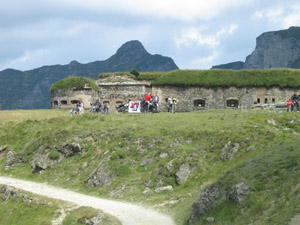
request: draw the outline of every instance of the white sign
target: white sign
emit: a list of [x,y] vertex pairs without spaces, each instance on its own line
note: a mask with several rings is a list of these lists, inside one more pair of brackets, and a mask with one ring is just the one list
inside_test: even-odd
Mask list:
[[141,113],[140,104],[141,106],[140,101],[131,101],[129,102],[128,111],[130,113]]

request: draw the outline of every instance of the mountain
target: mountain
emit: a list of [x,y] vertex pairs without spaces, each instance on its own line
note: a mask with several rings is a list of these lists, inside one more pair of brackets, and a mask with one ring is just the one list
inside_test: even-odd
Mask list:
[[106,60],[102,61],[97,61],[85,64],[81,64],[75,60],[66,65],[57,65],[45,66],[31,70],[26,71],[22,71],[11,69],[0,71],[0,104],[2,105],[2,109],[35,109],[50,108],[50,92],[49,90],[52,84],[71,75],[87,77],[97,79],[99,74],[105,72],[124,72],[129,71],[134,68],[141,72],[152,71],[163,71],[178,70],[177,66],[171,58],[159,55],[158,54],[152,55],[146,51],[141,42],[136,40],[127,42],[120,47],[115,54]]
[[[244,66],[240,69],[258,69],[281,68],[300,68],[300,27],[291,27],[286,30],[273,31],[264,33],[257,37],[255,50],[248,56],[246,58]],[[233,69],[237,65],[234,63],[230,63],[217,66],[213,66],[212,68],[218,67],[224,69]]]
[[212,69],[227,69],[238,70],[243,69],[244,65],[244,62],[240,61],[236,61],[238,62],[234,62],[226,64],[222,64],[213,66]]

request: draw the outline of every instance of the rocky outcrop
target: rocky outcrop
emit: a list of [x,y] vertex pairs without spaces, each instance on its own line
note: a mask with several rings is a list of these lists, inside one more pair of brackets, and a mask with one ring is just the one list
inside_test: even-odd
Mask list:
[[89,225],[98,225],[102,224],[102,222],[105,216],[106,215],[102,213],[98,213],[97,215],[91,218],[86,217],[82,218],[81,218],[77,221],[82,224]]
[[245,62],[244,69],[260,69],[279,68],[283,68],[287,67],[292,68],[300,68],[300,27],[290,27],[288,30],[284,30],[264,33],[256,39],[256,47],[252,54],[247,57]]
[[180,184],[184,184],[187,181],[191,174],[191,171],[189,163],[186,163],[182,164],[177,172],[175,173],[176,183],[180,185]]
[[10,150],[7,154],[6,159],[5,170],[8,170],[14,166],[15,162],[15,156],[13,152],[11,151]]
[[70,157],[76,155],[74,154],[78,154],[82,152],[82,151],[81,147],[79,143],[72,143],[68,144],[68,143],[61,146],[57,146],[55,147],[57,151],[61,153],[64,157]]
[[235,203],[241,203],[244,198],[249,194],[250,190],[250,186],[246,185],[246,184],[242,182],[240,183],[235,185],[232,189],[229,194],[229,200]]
[[231,141],[227,141],[229,142],[222,148],[220,158],[222,160],[231,160],[237,152],[239,149],[239,145],[241,144],[237,143],[231,144]]
[[39,153],[37,153],[34,157],[32,162],[31,167],[32,168],[34,173],[40,173],[47,169],[50,165],[48,164],[50,164],[50,160],[47,155],[43,155]]
[[106,163],[100,163],[100,166],[95,170],[90,173],[85,181],[85,182],[87,186],[98,187],[104,187],[109,186],[114,179],[115,177],[112,173],[109,168],[109,165]]
[[0,149],[0,153],[6,151],[4,150],[8,149],[8,146],[6,144],[5,146],[1,146]]
[[[227,199],[232,202],[238,204],[248,195],[250,191],[250,187],[244,183],[242,182],[235,185],[234,186],[230,191],[227,191],[226,185],[222,184],[217,184],[213,186],[208,188],[203,192],[200,193],[197,198],[193,205],[192,214],[189,220],[189,225],[195,224],[204,216],[213,209],[224,200]],[[211,220],[210,222],[214,221]],[[205,222],[208,223],[208,221]]]
[[206,214],[216,206],[223,200],[226,198],[226,187],[223,185],[216,185],[205,190],[204,192],[200,193],[193,205],[192,215],[191,216],[189,222],[190,225],[195,223],[199,221],[201,217],[202,217]]

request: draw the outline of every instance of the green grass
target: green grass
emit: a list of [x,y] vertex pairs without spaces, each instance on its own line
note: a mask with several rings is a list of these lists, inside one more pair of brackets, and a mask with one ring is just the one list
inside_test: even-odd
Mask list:
[[[84,223],[82,222],[81,222],[83,218],[89,218],[89,219],[94,217],[98,215],[97,214],[101,213],[104,214],[101,211],[88,207],[81,207],[79,208],[74,210],[69,214],[67,215],[62,224],[63,225],[81,225]],[[121,225],[121,224],[118,220],[113,217],[106,214],[105,213],[101,223],[101,225]]]
[[217,87],[228,87],[232,86],[241,87],[270,87],[277,86],[282,88],[293,87],[300,87],[300,70],[292,69],[269,69],[267,70],[180,70],[167,73],[152,81],[152,85],[190,86]]
[[[24,158],[25,163],[16,164],[13,169],[4,172],[5,158],[3,153],[0,157],[0,174],[52,184],[58,186],[101,197],[117,199],[124,201],[135,202],[149,206],[173,216],[178,225],[185,225],[190,216],[192,205],[200,191],[211,183],[224,182],[229,188],[242,181],[251,186],[251,193],[241,205],[236,205],[226,201],[221,204],[209,214],[217,219],[217,224],[239,224],[243,221],[255,224],[284,224],[291,217],[299,212],[300,199],[298,187],[300,149],[298,145],[299,136],[294,133],[300,133],[300,115],[295,113],[264,111],[210,110],[193,113],[185,113],[171,114],[166,113],[133,115],[127,114],[93,115],[86,114],[74,117],[60,116],[53,118],[41,115],[38,120],[10,120],[6,117],[0,117],[0,145],[9,145],[14,152]],[[55,146],[73,142],[80,143],[84,153],[62,160],[41,174],[32,173],[31,164],[34,154],[39,153],[45,154],[50,151],[53,157],[57,158]],[[87,187],[84,182],[87,177],[104,159],[115,178],[109,187]],[[175,173],[183,163],[189,163],[194,172],[185,184],[180,185],[176,184]],[[239,150],[232,160],[224,161],[220,159],[221,150],[229,141],[240,144]],[[174,186],[174,192],[142,194],[145,189],[144,182],[149,182],[149,188],[154,190],[158,184]],[[154,156],[154,163],[144,167],[139,166],[143,160]],[[112,191],[124,185],[126,189],[119,195],[113,196]],[[164,166],[173,159],[173,170],[169,171]],[[278,210],[283,207],[285,216],[281,216]],[[160,153],[168,153],[167,157],[161,158]],[[277,125],[272,125],[268,120],[274,120]],[[250,151],[246,150],[253,145]],[[199,224],[205,223],[201,220]],[[274,206],[274,202],[279,204]]]
[[[55,212],[58,208],[57,203],[53,201],[52,202],[48,199],[43,198],[40,202],[26,202],[22,201],[22,196],[15,196],[8,200],[9,201],[4,201],[0,198],[0,225],[10,225],[14,224],[27,225],[33,225],[31,224],[40,225],[51,225],[51,221],[55,218]],[[44,203],[41,202],[44,201]],[[1,198],[1,193],[0,196]]]
[[89,78],[81,77],[70,76],[70,77],[63,79],[53,84],[51,88],[49,89],[52,91],[60,89],[74,89],[72,88],[80,89],[84,89],[85,86],[87,86],[93,89],[94,90],[99,90],[99,88],[96,84],[95,81]]

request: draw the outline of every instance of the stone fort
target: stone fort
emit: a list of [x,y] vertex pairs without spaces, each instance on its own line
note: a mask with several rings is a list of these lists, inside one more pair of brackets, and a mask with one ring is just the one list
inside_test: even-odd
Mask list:
[[51,92],[51,108],[56,108],[65,109],[74,108],[78,99],[82,98],[86,108],[90,108],[90,103],[98,100],[103,104],[109,104],[111,109],[114,110],[116,105],[121,104],[125,104],[130,100],[139,100],[144,97],[147,93],[157,94],[160,98],[159,107],[159,111],[167,111],[165,99],[169,96],[177,98],[178,102],[177,107],[178,111],[187,112],[209,109],[233,109],[231,108],[250,109],[262,105],[274,105],[279,104],[284,105],[287,99],[289,99],[295,90],[294,88],[266,87],[216,87],[210,88],[206,87],[184,86],[179,86],[158,85],[152,86],[150,81],[136,80],[126,76],[112,76],[106,78],[98,79],[96,82],[100,91],[96,91],[87,86],[79,90],[75,88],[64,90],[55,90]]

